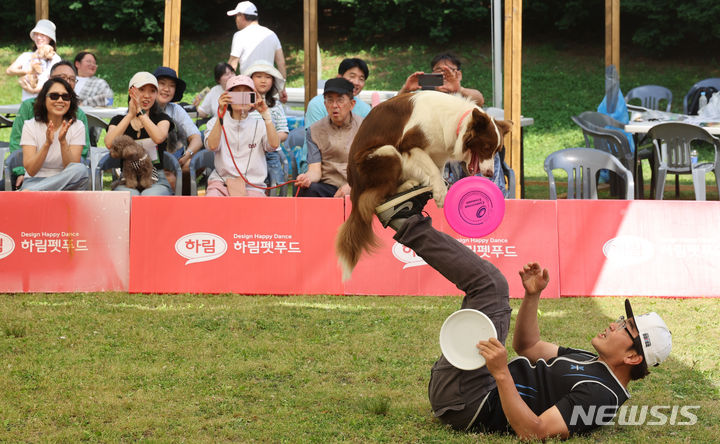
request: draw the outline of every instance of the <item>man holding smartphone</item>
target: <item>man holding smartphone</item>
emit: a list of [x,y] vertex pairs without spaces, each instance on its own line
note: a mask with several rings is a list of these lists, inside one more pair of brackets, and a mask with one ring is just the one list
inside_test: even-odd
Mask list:
[[[448,52],[439,54],[433,58],[430,64],[431,68],[432,74],[427,74],[421,71],[416,72],[410,75],[399,92],[400,94],[409,92],[413,92],[422,89],[433,89],[442,92],[453,94],[459,94],[474,101],[481,107],[484,105],[484,98],[481,92],[475,89],[462,87],[461,83],[462,79],[461,62],[454,54]],[[440,76],[442,77],[442,82],[438,81]]]
[[[474,101],[479,106],[484,106],[484,97],[480,91],[470,88],[466,88],[461,85],[462,78],[461,61],[451,52],[437,54],[430,63],[432,74],[427,74],[421,71],[415,72],[408,77],[399,94],[414,92],[420,90],[433,90],[462,96]],[[496,153],[494,157],[494,172],[492,180],[507,198],[506,183],[500,155]],[[451,184],[464,177],[464,171],[458,162],[451,161],[445,165],[445,179]]]

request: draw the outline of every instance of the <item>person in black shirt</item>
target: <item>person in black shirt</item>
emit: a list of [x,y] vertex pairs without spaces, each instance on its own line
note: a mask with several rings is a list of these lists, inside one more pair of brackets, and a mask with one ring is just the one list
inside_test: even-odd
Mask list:
[[158,91],[158,83],[156,78],[148,72],[138,72],[130,80],[129,87],[128,114],[116,116],[110,121],[104,141],[108,148],[112,147],[115,138],[121,135],[128,135],[144,148],[154,167],[153,178],[153,185],[145,189],[128,188],[122,183],[114,188],[115,191],[130,191],[132,195],[173,195],[174,193],[164,173],[164,153],[166,149],[168,133],[175,126],[168,115],[160,111],[156,102]]
[[536,263],[527,263],[519,273],[526,292],[515,323],[513,346],[519,356],[508,363],[505,342],[509,328],[511,312],[507,280],[497,268],[451,237],[434,229],[430,218],[420,213],[432,194],[417,187],[388,199],[377,214],[384,226],[389,226],[396,231],[395,240],[412,249],[430,265],[465,293],[460,307],[480,310],[491,319],[497,331],[497,338],[477,343],[478,351],[486,358],[487,365],[472,371],[456,369],[442,354],[432,368],[428,391],[431,406],[436,417],[456,430],[514,433],[524,439],[566,438],[575,434],[588,432],[611,420],[620,406],[630,397],[627,388],[629,381],[642,378],[648,374],[648,366],[657,365],[669,355],[671,347],[671,332],[655,312],[634,317],[629,301],[625,301],[627,320],[622,316],[593,338],[591,343],[596,353],[562,347],[540,339],[537,315],[539,297],[549,282],[549,274]]

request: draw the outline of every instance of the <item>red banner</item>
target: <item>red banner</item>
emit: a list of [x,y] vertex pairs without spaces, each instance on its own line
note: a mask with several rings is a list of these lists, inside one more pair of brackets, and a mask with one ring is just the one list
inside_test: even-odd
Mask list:
[[339,270],[334,252],[334,241],[337,229],[343,220],[343,201],[339,199],[254,198],[174,197],[133,197],[132,204],[131,230],[133,234],[131,246],[130,292],[194,293],[295,294],[342,294]]
[[0,292],[66,292],[123,291],[128,289],[130,194],[121,192],[1,192],[0,200],[3,210],[0,216]]
[[720,258],[720,206],[715,202],[673,201],[558,201],[558,221],[560,260],[560,270],[562,278],[561,296],[638,296],[695,297],[720,296],[720,278],[718,278],[717,265]]
[[[447,233],[495,265],[507,277],[511,297],[523,297],[524,291],[517,273],[527,262],[538,262],[550,272],[550,282],[542,297],[559,297],[559,276],[556,208],[555,201],[507,200],[505,216],[500,226],[491,234],[482,238],[467,238],[456,233],[446,223],[443,212],[431,200],[424,209],[433,218],[433,225],[437,230]],[[363,257],[354,271],[351,279],[345,283],[345,292],[351,294],[418,295],[456,295],[461,294],[456,287],[428,265],[410,249],[393,240],[394,230],[383,229],[381,224],[375,219],[375,231],[382,241],[382,247],[372,255]],[[350,212],[349,199],[345,211]]]

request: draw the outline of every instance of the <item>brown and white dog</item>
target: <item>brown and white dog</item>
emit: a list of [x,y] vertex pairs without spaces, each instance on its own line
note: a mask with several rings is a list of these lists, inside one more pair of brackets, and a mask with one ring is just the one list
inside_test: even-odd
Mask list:
[[423,91],[412,94],[403,94],[381,103],[371,111],[361,124],[350,149],[347,173],[351,191],[352,210],[348,218],[340,228],[336,241],[336,250],[344,279],[348,279],[363,251],[371,251],[377,244],[372,225],[375,208],[389,197],[417,186],[430,186],[437,206],[442,208],[447,189],[442,173],[447,160],[464,161],[469,174],[480,173],[488,177],[493,176],[494,156],[503,144],[503,136],[510,130],[511,122],[496,121],[470,100],[436,91]]

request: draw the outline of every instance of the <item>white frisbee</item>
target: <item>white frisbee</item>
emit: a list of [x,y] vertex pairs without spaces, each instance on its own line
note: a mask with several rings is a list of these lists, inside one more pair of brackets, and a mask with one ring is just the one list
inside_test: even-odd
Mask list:
[[484,313],[473,309],[461,309],[451,314],[444,322],[440,331],[440,345],[443,354],[452,365],[461,370],[475,370],[485,365],[486,361],[475,345],[481,340],[487,340],[492,337],[497,339],[497,334],[494,324]]

